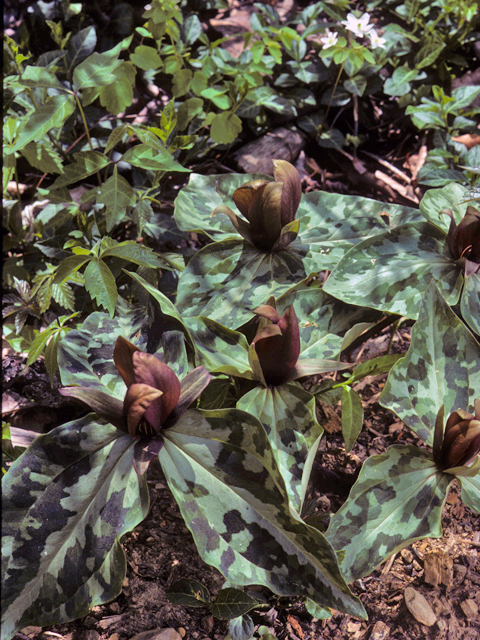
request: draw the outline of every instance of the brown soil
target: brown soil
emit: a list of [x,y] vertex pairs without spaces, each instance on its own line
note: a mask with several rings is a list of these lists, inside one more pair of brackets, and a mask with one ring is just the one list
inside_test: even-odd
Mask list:
[[[301,602],[267,595],[268,605],[250,614],[256,625],[266,625],[279,640],[405,640],[433,639],[438,640],[476,640],[480,635],[480,541],[479,518],[461,503],[456,482],[443,512],[443,538],[420,540],[393,556],[369,576],[355,582],[351,587],[365,605],[369,618],[366,623],[336,612],[327,620],[312,619]],[[124,541],[127,560],[127,576],[120,596],[112,603],[96,607],[84,619],[47,628],[31,627],[23,630],[15,640],[85,640],[132,640],[136,635],[149,630],[167,630],[159,640],[224,640],[228,633],[228,622],[214,619],[206,608],[187,608],[171,604],[165,594],[167,587],[180,578],[191,578],[205,584],[214,599],[224,580],[218,571],[202,562],[157,462],[149,470],[151,506],[148,516]],[[394,443],[424,445],[421,441],[391,413],[377,403],[387,375],[367,378],[355,387],[362,396],[365,408],[364,428],[351,452],[345,453],[341,436],[339,410],[322,404],[319,408],[319,418],[325,429],[316,460],[323,473],[315,475],[308,496],[311,512],[328,514],[337,510],[345,499],[363,461],[369,456],[381,452]],[[418,623],[406,607],[404,591],[409,586],[424,596],[438,619],[431,627]],[[364,359],[385,353],[388,333],[370,340],[362,352],[353,355]],[[406,352],[410,331],[406,328],[395,334],[393,352]],[[43,377],[37,364],[38,385]],[[155,640],[153,635],[137,640]],[[329,481],[329,474],[335,475],[334,481]]]

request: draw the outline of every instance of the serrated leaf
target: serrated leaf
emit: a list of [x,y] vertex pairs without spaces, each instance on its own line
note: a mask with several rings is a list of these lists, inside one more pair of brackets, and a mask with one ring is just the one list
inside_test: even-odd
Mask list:
[[73,112],[75,107],[75,98],[71,95],[58,95],[48,98],[46,102],[27,115],[23,125],[18,134],[15,144],[11,147],[7,147],[5,151],[7,155],[24,147],[30,142],[37,142],[48,134],[52,129],[61,127]]
[[113,175],[104,183],[99,191],[97,198],[97,202],[105,205],[107,209],[106,214],[106,227],[108,233],[123,219],[126,214],[127,209],[135,204],[135,194],[133,189],[125,178],[117,173],[117,165],[114,165]]
[[81,30],[77,33],[73,35],[68,44],[66,63],[69,69],[70,70],[82,60],[91,54],[94,50],[97,42],[96,27],[92,25]]
[[64,166],[64,174],[58,177],[51,187],[52,190],[59,189],[65,186],[84,179],[108,165],[110,161],[107,156],[100,152],[96,151],[87,151],[73,154],[74,163]]
[[113,71],[113,75],[115,79],[113,83],[102,87],[99,93],[100,104],[105,107],[110,114],[117,115],[125,110],[133,103],[133,85],[135,81],[135,69],[133,65],[127,61],[123,61],[120,66]]
[[58,352],[58,345],[62,337],[61,332],[56,332],[52,337],[52,338],[46,346],[44,355],[46,370],[49,375],[52,388],[55,373],[57,372],[58,364],[57,356]]
[[210,595],[208,589],[201,583],[193,579],[182,578],[182,579],[176,581],[166,589],[166,597],[174,604],[183,606],[198,607],[204,607],[210,604]]
[[337,609],[364,618],[364,610],[359,600],[351,595],[339,571],[336,555],[320,532],[310,527],[291,513],[281,478],[273,459],[265,432],[253,416],[237,410],[201,412],[189,410],[175,425],[164,432],[165,442],[159,454],[160,463],[187,525],[193,534],[199,553],[206,562],[216,567],[232,583],[239,586],[258,584],[266,586],[279,595],[306,595],[322,605],[329,604]]
[[143,143],[131,147],[121,158],[121,161],[126,162],[145,170],[148,169],[156,171],[170,171],[189,172],[190,170],[184,167],[174,159],[172,155],[166,150],[161,150],[157,148],[153,148]]
[[84,264],[92,259],[94,255],[71,255],[60,263],[55,272],[55,275],[52,281],[54,285],[61,284],[76,273]]
[[411,343],[406,355],[392,368],[379,401],[383,406],[392,410],[429,445],[433,445],[433,437],[436,418],[441,406],[445,404],[445,412],[447,416],[453,411],[460,408],[466,411],[474,411],[473,404],[480,388],[480,345],[462,322],[449,307],[435,285],[431,283],[422,300],[417,321],[412,330]]
[[289,499],[293,508],[300,514],[313,462],[323,430],[318,423],[315,416],[315,399],[299,385],[294,382],[277,387],[267,388],[258,386],[243,396],[237,403],[237,408],[246,411],[258,418],[263,425],[268,436],[273,453],[285,483]]
[[416,540],[426,537],[438,537],[442,535],[441,514],[453,476],[437,471],[431,452],[419,449],[411,445],[393,445],[384,454],[372,456],[366,460],[346,502],[333,516],[326,534],[335,549],[346,551],[341,566],[344,577],[349,583],[370,573],[387,557]]
[[109,268],[103,260],[96,258],[92,258],[89,262],[84,273],[85,287],[92,298],[96,300],[98,304],[108,310],[111,316],[113,317],[118,294],[114,276]]
[[53,327],[37,333],[30,347],[27,361],[27,365],[30,365],[36,361],[41,354],[42,354],[47,343],[50,339],[55,331],[57,331],[57,327]]
[[112,84],[116,79],[114,72],[122,63],[122,61],[112,56],[109,52],[103,53],[94,52],[75,67],[73,74],[73,81],[77,90],[84,90],[88,88],[96,88]]
[[74,311],[75,305],[75,295],[73,289],[67,282],[63,282],[59,284],[52,283],[52,295],[55,301],[62,307],[70,311]]
[[128,124],[123,124],[113,129],[113,130],[108,139],[107,144],[105,148],[105,153],[108,154],[111,150],[113,148],[121,141],[128,131]]
[[134,241],[124,241],[102,250],[100,256],[104,258],[109,256],[113,256],[127,260],[135,264],[149,268],[170,268],[170,266],[166,263],[149,248]]
[[412,318],[417,318],[420,301],[431,279],[435,281],[451,305],[458,301],[463,283],[463,277],[453,258],[445,252],[446,235],[429,221],[402,225],[385,233],[368,239],[353,247],[335,267],[324,286],[326,292],[351,304],[363,305]]
[[38,169],[44,173],[55,173],[62,174],[64,170],[61,156],[55,149],[47,144],[33,142],[29,142],[25,147],[21,149],[21,153],[27,160],[31,166]]
[[234,588],[222,588],[218,593],[217,597],[214,603],[211,607],[211,612],[214,617],[223,620],[230,620],[236,618],[245,614],[260,603],[242,590]]
[[15,461],[3,479],[2,599],[3,603],[2,638],[10,638],[15,632],[31,624],[46,626],[85,616],[93,606],[105,603],[120,593],[126,570],[125,556],[119,541],[122,536],[133,528],[146,516],[148,509],[148,491],[145,478],[137,476],[133,468],[133,439],[110,425],[93,420],[91,415],[56,428],[48,434],[39,436],[22,456]]
[[341,405],[342,432],[345,443],[345,452],[350,452],[363,426],[363,405],[360,397],[350,386],[344,386],[342,390]]

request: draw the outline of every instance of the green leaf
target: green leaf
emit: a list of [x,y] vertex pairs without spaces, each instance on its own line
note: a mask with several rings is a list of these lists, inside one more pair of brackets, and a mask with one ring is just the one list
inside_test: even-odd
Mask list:
[[8,154],[23,148],[30,142],[36,142],[45,137],[52,129],[60,127],[64,124],[68,117],[73,113],[75,105],[75,98],[71,95],[58,95],[48,98],[46,102],[27,115],[25,119],[23,120],[24,124],[19,131],[18,136],[14,145],[6,149],[5,153]]
[[47,68],[27,65],[23,71],[19,79],[19,84],[34,88],[41,87],[49,88],[64,89],[55,74]]
[[199,316],[206,316],[233,329],[238,328],[253,317],[253,309],[267,301],[271,295],[279,296],[308,275],[305,271],[300,254],[285,250],[270,254],[262,253],[248,244],[238,240],[226,240],[203,247],[191,260],[179,278],[176,307],[184,317]]
[[94,606],[107,602],[120,594],[126,571],[125,557],[119,539],[144,519],[148,510],[148,491],[145,478],[137,476],[133,468],[134,439],[110,425],[93,420],[91,415],[58,427],[49,433],[38,437],[21,457],[15,461],[3,480],[2,598],[3,602],[2,638],[10,638],[15,632],[31,624],[46,626],[82,617]]
[[256,600],[240,589],[232,588],[222,588],[218,593],[215,603],[211,607],[211,614],[218,619],[225,620],[229,620],[243,615],[254,608],[260,603]]
[[69,42],[66,62],[68,66],[69,70],[71,70],[82,60],[88,56],[94,51],[97,41],[96,30],[95,26],[91,25],[81,30],[72,37]]
[[177,126],[179,131],[183,131],[196,116],[203,112],[203,105],[204,103],[202,99],[197,97],[193,97],[186,100],[179,105],[177,113]]
[[229,144],[235,141],[242,131],[242,124],[240,118],[235,114],[229,111],[225,111],[214,116],[211,126],[210,135],[217,144]]
[[232,640],[250,640],[253,636],[255,629],[255,625],[249,615],[243,615],[236,618],[230,620],[229,625],[229,635],[224,640],[229,640],[229,636]]
[[273,453],[285,483],[290,503],[295,510],[300,514],[313,462],[323,430],[318,423],[315,416],[315,399],[299,385],[294,382],[277,387],[267,388],[258,386],[242,397],[237,404],[237,408],[246,411],[257,418],[263,425],[268,436]]
[[105,86],[112,84],[116,79],[114,72],[123,62],[116,57],[114,57],[108,52],[102,53],[94,52],[74,68],[73,81],[77,90],[83,90],[89,88]]
[[405,224],[383,234],[369,238],[352,248],[336,266],[324,286],[324,291],[349,303],[367,306],[412,318],[416,318],[421,299],[432,278],[452,305],[458,301],[463,282],[463,277],[454,260],[445,250],[446,236],[439,228],[427,222]]
[[130,54],[131,61],[138,67],[144,70],[156,70],[162,66],[162,61],[158,53],[157,49],[149,46],[141,45],[136,47],[134,52]]
[[391,77],[386,79],[384,86],[384,91],[387,95],[396,96],[402,96],[410,92],[411,88],[410,82],[417,79],[420,79],[420,74],[416,69],[410,70],[407,65],[404,65],[395,69]]
[[346,502],[333,516],[326,534],[327,538],[337,551],[344,550],[345,556],[341,565],[345,580],[349,583],[370,573],[387,557],[416,540],[427,537],[438,537],[442,535],[441,514],[453,476],[437,471],[431,452],[419,449],[411,445],[396,445],[389,448],[385,454],[372,456],[366,460]]
[[73,154],[74,163],[64,166],[64,172],[62,176],[58,177],[51,187],[52,190],[59,189],[65,186],[81,180],[95,173],[106,166],[110,162],[107,156],[100,152],[96,151],[87,151]]
[[473,331],[480,336],[480,270],[465,279],[464,288],[461,295],[460,308],[463,318],[472,331]]
[[55,272],[55,275],[52,282],[53,285],[59,285],[64,283],[67,279],[75,274],[84,264],[92,259],[94,255],[71,255],[60,263]]
[[343,86],[348,92],[361,97],[364,93],[367,86],[367,81],[364,76],[358,75],[360,76],[355,76],[344,81]]
[[214,566],[232,583],[240,587],[253,584],[262,584],[281,596],[304,595],[323,605],[364,618],[365,612],[359,600],[351,594],[341,575],[335,553],[319,531],[307,525],[290,511],[282,479],[276,467],[265,431],[254,417],[237,410],[201,412],[190,410],[172,427],[164,431],[164,446],[159,454],[160,463],[186,523],[193,535],[199,552],[205,562]]
[[480,475],[478,472],[477,475],[473,477],[468,477],[456,476],[461,485],[462,489],[461,497],[464,504],[477,514],[480,514]]
[[75,385],[97,389],[113,397],[123,401],[126,391],[125,384],[119,375],[113,361],[113,354],[115,342],[118,336],[122,336],[136,344],[140,329],[145,319],[144,315],[124,312],[112,318],[107,313],[97,312],[90,314],[79,329],[74,329],[64,336],[59,346],[58,358],[61,381],[64,386]]
[[221,373],[253,379],[248,358],[248,344],[244,334],[229,329],[209,318],[203,317],[186,318],[186,323],[196,347],[197,364],[202,365],[211,373]]
[[165,592],[168,599],[174,604],[182,606],[188,606],[197,608],[201,608],[210,605],[210,595],[208,589],[201,583],[193,579],[182,578],[182,579],[175,581]]
[[111,316],[113,317],[118,294],[114,276],[109,268],[103,260],[92,257],[84,272],[85,287],[92,298],[96,300],[98,304],[108,310]]
[[107,209],[106,214],[106,227],[108,233],[125,217],[128,208],[132,207],[135,203],[135,194],[132,188],[126,179],[122,176],[118,174],[117,167],[115,164],[113,174],[102,186],[97,197],[97,202],[105,205]]
[[394,364],[403,356],[400,354],[393,354],[389,355],[379,356],[362,363],[357,366],[353,374],[345,383],[352,384],[368,376],[379,375],[389,372]]
[[433,283],[428,288],[421,303],[417,322],[412,329],[411,345],[406,355],[392,368],[379,400],[383,406],[393,411],[428,444],[432,445],[436,417],[441,406],[445,404],[445,416],[457,409],[474,412],[473,404],[480,388],[480,345],[461,321],[450,308]]
[[173,159],[173,156],[166,150],[155,149],[143,143],[131,147],[121,158],[121,161],[126,162],[145,170],[148,169],[156,171],[168,171],[189,172],[190,170],[184,167]]
[[55,173],[62,174],[64,170],[61,157],[55,149],[47,144],[43,143],[30,142],[21,150],[21,154],[25,157],[31,166],[43,172],[41,173]]
[[112,72],[116,80],[112,84],[102,87],[99,93],[100,102],[107,110],[110,114],[117,115],[125,110],[133,103],[133,85],[135,81],[135,68],[130,62],[123,61],[119,67]]
[[104,258],[109,256],[113,256],[124,259],[144,267],[151,268],[171,269],[170,265],[161,259],[161,256],[157,256],[151,249],[132,240],[118,243],[101,251],[100,257]]
[[344,440],[346,453],[350,452],[363,426],[363,417],[364,413],[361,398],[352,388],[347,385],[342,388],[341,405],[342,433]]

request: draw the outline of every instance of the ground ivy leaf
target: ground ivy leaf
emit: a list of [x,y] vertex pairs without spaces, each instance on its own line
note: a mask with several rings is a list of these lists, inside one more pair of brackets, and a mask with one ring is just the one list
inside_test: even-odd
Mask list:
[[458,408],[473,412],[473,404],[480,388],[480,345],[461,321],[450,308],[432,281],[424,296],[418,314],[418,319],[411,332],[411,343],[406,355],[393,366],[379,400],[383,406],[393,411],[428,444],[432,445],[436,417],[440,408],[444,403],[446,416]]
[[341,566],[342,574],[349,583],[370,573],[387,557],[416,540],[426,537],[438,537],[442,535],[441,514],[453,476],[437,471],[431,452],[409,445],[393,445],[384,454],[372,456],[366,460],[346,502],[331,520],[326,536],[337,551],[346,551]]
[[15,461],[3,480],[2,599],[3,603],[2,638],[9,638],[18,630],[30,624],[45,626],[82,617],[94,606],[107,602],[120,593],[126,570],[125,556],[119,541],[122,535],[134,528],[146,516],[148,509],[148,491],[145,478],[137,476],[133,468],[133,439],[111,425],[100,422],[90,414],[84,418],[65,424],[44,435],[40,435],[23,455]]

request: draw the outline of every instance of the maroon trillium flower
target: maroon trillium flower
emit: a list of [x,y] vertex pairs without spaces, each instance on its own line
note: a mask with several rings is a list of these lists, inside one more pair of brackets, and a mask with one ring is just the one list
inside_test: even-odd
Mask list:
[[[160,449],[162,440],[161,432],[174,424],[209,384],[211,377],[204,367],[198,367],[190,372],[180,381],[172,369],[155,355],[145,353],[123,337],[119,337],[116,342],[113,357],[115,365],[127,387],[126,395],[123,402],[98,389],[85,387],[67,387],[60,390],[63,395],[74,397],[86,403],[101,417],[143,442],[136,454],[136,470],[143,473],[150,460]],[[151,447],[144,443],[149,440],[155,440],[157,444]]]
[[293,305],[290,305],[281,317],[273,305],[268,304],[260,306],[253,312],[268,322],[261,321],[259,329],[249,348],[249,361],[256,380],[260,382],[265,386],[273,387],[288,383],[302,377],[337,370],[341,370],[352,367],[349,363],[313,358],[299,359],[301,349],[299,323]]
[[[476,399],[474,404],[475,410],[475,416],[461,409],[454,410],[448,418],[443,431],[444,406],[441,408],[437,416],[433,449],[434,459],[437,465],[441,470],[449,472],[450,470],[457,475],[475,475],[480,469],[480,399]],[[466,468],[460,471],[459,467]]]
[[222,205],[218,207],[213,211],[212,215],[223,213],[227,215],[236,229],[246,241],[261,251],[273,252],[284,248],[296,238],[299,230],[299,222],[295,217],[302,196],[301,181],[298,173],[294,166],[283,160],[273,160],[274,170],[274,182],[261,179],[249,181],[234,191],[232,197],[243,218],[238,217],[229,207]]
[[453,217],[453,212],[449,209],[444,209],[439,213],[449,215],[451,220],[447,240],[450,252],[454,259],[464,261],[465,276],[470,276],[477,272],[480,267],[480,211],[469,205],[461,222],[457,225]]

